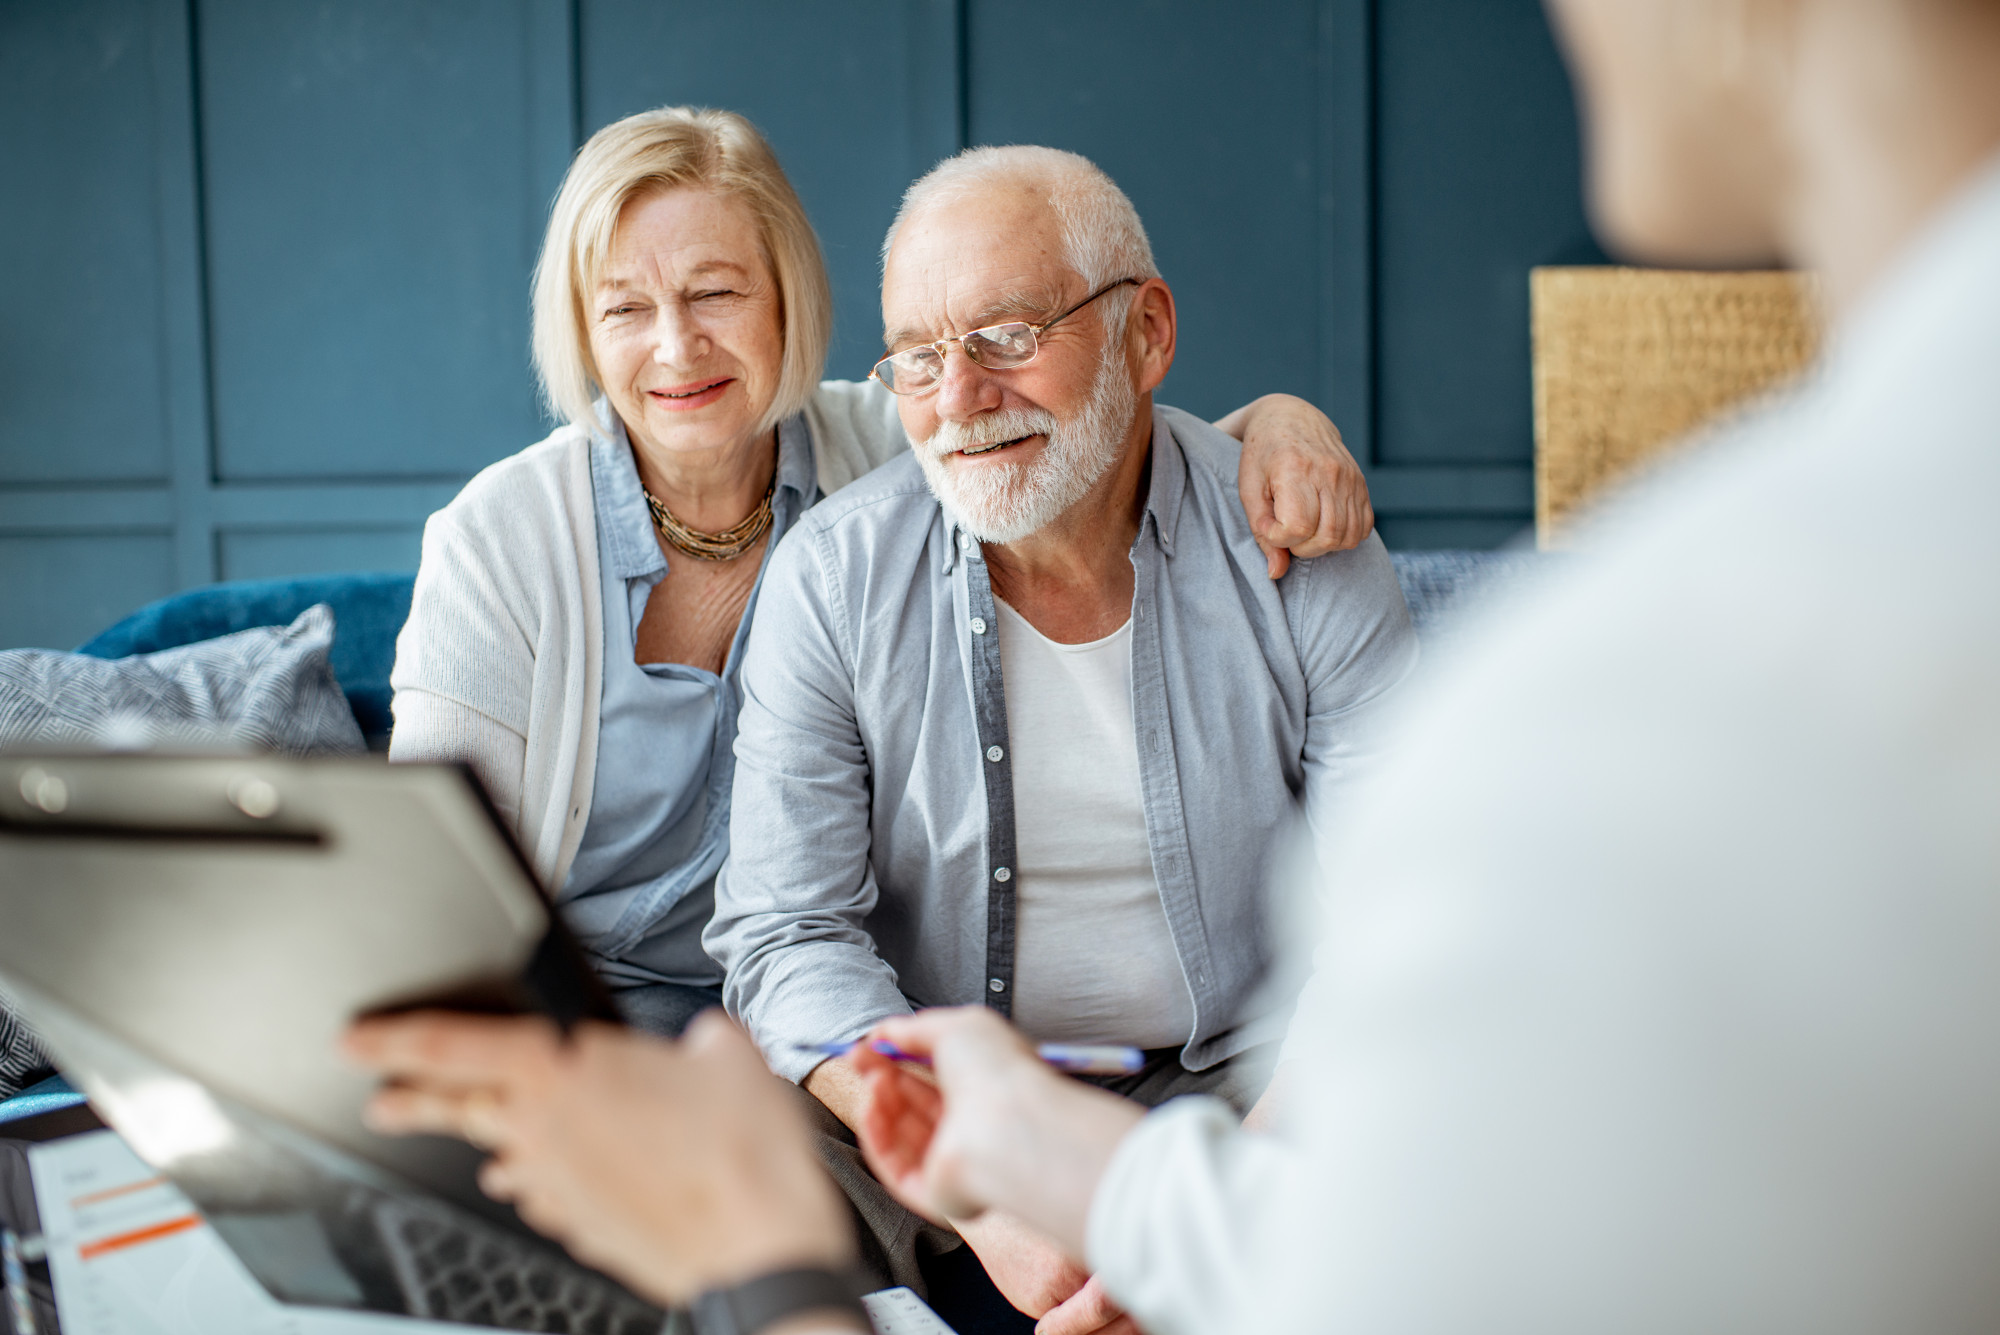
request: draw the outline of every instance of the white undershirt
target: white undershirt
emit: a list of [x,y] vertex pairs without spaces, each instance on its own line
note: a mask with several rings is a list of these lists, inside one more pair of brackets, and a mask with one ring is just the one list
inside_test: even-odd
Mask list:
[[1005,603],[996,601],[1016,817],[1017,938],[1013,1018],[1024,1032],[1041,1040],[1131,1044],[1147,1048],[1183,1045],[1192,1032],[1193,1009],[1154,876],[1142,803],[1131,695],[1130,622],[1103,639],[1075,646],[1050,641]]

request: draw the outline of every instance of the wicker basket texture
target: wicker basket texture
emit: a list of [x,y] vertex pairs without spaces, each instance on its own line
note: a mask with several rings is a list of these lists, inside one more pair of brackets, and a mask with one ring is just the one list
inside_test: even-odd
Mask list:
[[1808,275],[1780,272],[1715,273],[1607,267],[1543,267],[1531,271],[1537,535],[1544,549],[1564,547],[1565,526],[1594,495],[1693,432],[1784,383],[1806,366],[1818,346],[1820,325],[1814,280]]

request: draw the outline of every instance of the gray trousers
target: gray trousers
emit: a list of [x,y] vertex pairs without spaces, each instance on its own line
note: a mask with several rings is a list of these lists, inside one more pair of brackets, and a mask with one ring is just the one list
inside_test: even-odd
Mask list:
[[[933,1224],[903,1207],[868,1170],[852,1131],[815,1097],[800,1087],[798,1094],[815,1134],[820,1158],[851,1204],[864,1267],[877,1288],[903,1284],[928,1298],[919,1259],[942,1254],[963,1245],[956,1233]],[[1178,1048],[1148,1051],[1146,1067],[1130,1075],[1079,1078],[1151,1109],[1181,1095],[1204,1094],[1222,1098],[1244,1115],[1267,1087],[1276,1062],[1278,1043],[1258,1046],[1198,1073],[1181,1066]]]

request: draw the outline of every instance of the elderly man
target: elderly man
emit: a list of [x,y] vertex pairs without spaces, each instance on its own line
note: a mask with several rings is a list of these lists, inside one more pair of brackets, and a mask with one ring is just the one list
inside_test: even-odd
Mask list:
[[[1255,992],[1270,964],[1265,884],[1295,807],[1317,819],[1368,764],[1370,716],[1416,658],[1409,618],[1381,541],[1302,564],[1274,583],[1234,497],[1237,444],[1192,416],[1150,402],[1175,357],[1175,308],[1129,199],[1089,161],[1051,148],[974,149],[913,185],[885,248],[886,356],[874,374],[895,393],[914,450],[813,512],[773,558],[745,660],[730,859],[703,944],[726,969],[725,1000],[780,1074],[799,1081],[848,1127],[859,1121],[860,1089],[851,1061],[822,1051],[912,1007],[983,1002],[1041,1040],[1129,1045],[1148,1051],[1146,1070],[1112,1087],[1146,1104],[1201,1090],[1247,1108],[1263,1087],[1285,1011]],[[1003,1293],[1035,1317],[1072,1297],[1087,1278],[1050,1244],[996,1215],[959,1227]],[[852,1158],[836,1168],[890,1261],[915,1226]]]

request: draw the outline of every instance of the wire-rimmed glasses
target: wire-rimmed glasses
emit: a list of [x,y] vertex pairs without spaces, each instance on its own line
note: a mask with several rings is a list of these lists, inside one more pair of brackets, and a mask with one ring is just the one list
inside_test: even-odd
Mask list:
[[934,387],[943,375],[946,353],[956,343],[975,364],[990,370],[1012,369],[1031,362],[1039,352],[1039,336],[1067,317],[1121,286],[1143,284],[1144,278],[1126,277],[1100,288],[1079,302],[1039,325],[1017,321],[998,324],[899,351],[877,362],[869,374],[892,393],[912,396]]

